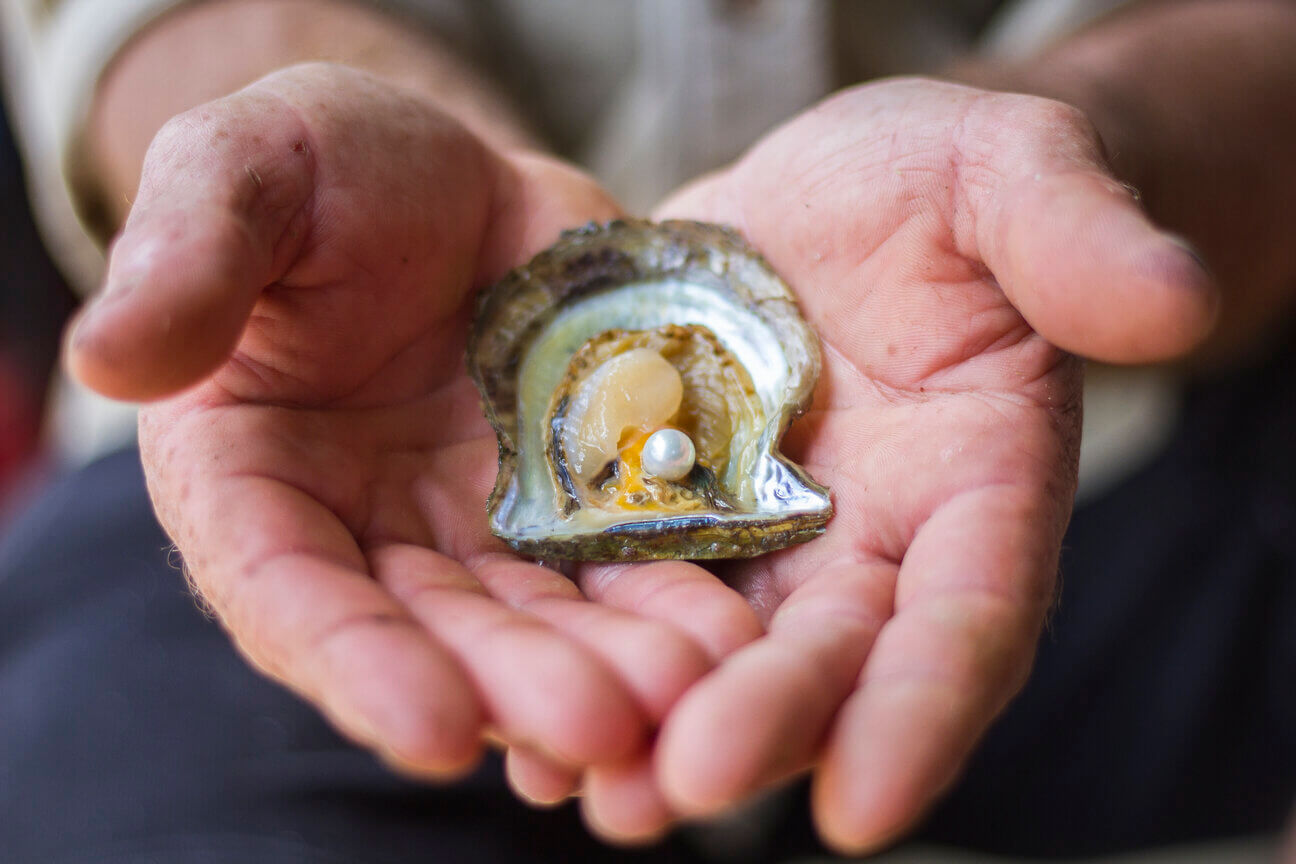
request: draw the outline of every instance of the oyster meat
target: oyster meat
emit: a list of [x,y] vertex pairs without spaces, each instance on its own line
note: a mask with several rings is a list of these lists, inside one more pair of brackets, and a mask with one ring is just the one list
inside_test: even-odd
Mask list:
[[811,539],[821,533],[832,511],[828,493],[777,449],[789,422],[808,406],[820,368],[819,340],[801,317],[788,287],[733,230],[701,223],[621,220],[565,233],[559,242],[484,292],[469,340],[467,363],[499,442],[499,473],[487,506],[492,530],[519,551],[538,558],[588,560],[745,558]]

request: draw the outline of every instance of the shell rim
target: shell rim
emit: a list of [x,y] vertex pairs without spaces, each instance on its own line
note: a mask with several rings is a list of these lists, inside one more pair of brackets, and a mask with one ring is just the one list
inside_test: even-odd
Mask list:
[[[802,316],[794,295],[765,259],[733,227],[685,220],[650,221],[639,219],[618,219],[565,230],[554,244],[512,270],[479,294],[467,346],[467,369],[478,390],[484,414],[497,436],[498,466],[496,480],[487,502],[491,531],[518,552],[539,559],[610,561],[620,560],[745,558],[808,541],[822,534],[834,511],[828,490],[780,452],[779,445],[791,422],[808,410],[822,363],[819,338]],[[613,245],[660,238],[715,250],[727,260],[751,263],[778,293],[763,297],[742,297],[762,318],[765,305],[776,301],[786,305],[779,322],[795,328],[808,354],[808,366],[765,429],[772,437],[767,453],[810,492],[823,498],[820,510],[783,515],[684,516],[621,523],[599,531],[537,539],[517,537],[502,530],[496,519],[497,509],[515,476],[518,451],[508,425],[499,413],[491,386],[479,360],[484,331],[494,309],[538,284],[543,291],[548,275],[565,272],[562,265],[594,240]],[[549,308],[573,294],[612,290],[630,281],[606,279],[606,275],[594,269],[583,279],[569,280],[570,289],[555,297]],[[638,280],[679,271],[653,268],[640,249],[626,253],[640,267],[633,275]],[[636,529],[637,524],[653,520],[652,529]],[[520,338],[516,343],[524,347],[528,340]]]

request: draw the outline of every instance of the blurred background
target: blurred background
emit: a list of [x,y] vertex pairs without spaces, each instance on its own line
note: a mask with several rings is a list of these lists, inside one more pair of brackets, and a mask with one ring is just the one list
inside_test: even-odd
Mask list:
[[61,331],[76,302],[44,249],[30,213],[22,171],[6,114],[0,123],[0,254],[4,263],[3,281],[0,285],[0,531],[51,467],[42,424],[52,373],[56,364]]
[[[884,864],[1026,862],[1036,858],[961,854],[937,843],[990,847],[1003,824],[1028,825],[1023,845],[1064,836],[1083,849],[1085,824],[1104,824],[1130,846],[1155,846],[1171,832],[1169,818],[1195,812],[1216,833],[1253,824],[1247,792],[1248,777],[1277,778],[1264,770],[1274,741],[1290,741],[1296,730],[1259,727],[1252,720],[1282,713],[1247,701],[1247,694],[1289,694],[1296,670],[1263,664],[1264,658],[1284,657],[1271,634],[1296,632],[1296,623],[1247,619],[1249,608],[1290,608],[1259,594],[1296,570],[1290,478],[1280,472],[1294,469],[1292,349],[1251,368],[1196,383],[1167,410],[1177,421],[1148,439],[1157,454],[1133,477],[1105,477],[1098,472],[1073,524],[1062,566],[1069,588],[1041,647],[1037,676],[990,736],[967,776],[938,811],[939,836],[879,857]],[[30,214],[22,170],[7,117],[0,117],[0,250],[4,268],[0,291],[0,541],[25,507],[52,477],[91,448],[96,429],[73,410],[62,409],[52,418],[60,333],[77,302],[42,246]],[[1111,864],[1188,864],[1296,861],[1275,836],[1258,836],[1114,857],[1073,859]],[[1149,433],[1148,415],[1128,411],[1138,380],[1127,377],[1119,400],[1091,399],[1089,407],[1109,438],[1087,426],[1085,459],[1094,462],[1104,450]],[[1124,750],[1143,757],[1127,778],[1112,776],[1070,810],[1048,804],[1051,796],[1082,788],[1104,757]],[[1121,796],[1152,762],[1165,778],[1162,801],[1132,803]],[[1101,574],[1139,573],[1141,582],[1120,603],[1094,589]],[[1095,620],[1119,635],[1120,656],[1076,636]],[[1230,609],[1226,585],[1256,585],[1244,608]],[[1193,638],[1194,627],[1212,621],[1219,638],[1209,645]],[[1048,673],[1083,685],[1073,690],[1050,689]],[[1199,754],[1193,765],[1174,763],[1185,751]],[[1231,809],[1221,813],[1220,795],[1198,793],[1222,789]],[[1147,681],[1158,681],[1164,692],[1147,692]]]

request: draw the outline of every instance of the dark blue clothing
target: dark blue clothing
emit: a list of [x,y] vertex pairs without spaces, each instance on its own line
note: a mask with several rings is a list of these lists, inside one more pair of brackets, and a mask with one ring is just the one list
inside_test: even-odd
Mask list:
[[[0,862],[327,862],[700,861],[680,840],[642,853],[608,850],[587,837],[571,807],[552,813],[531,812],[512,799],[493,760],[469,781],[450,787],[425,787],[394,778],[365,753],[346,744],[307,705],[252,673],[189,595],[145,497],[137,456],[123,452],[54,484],[0,542]],[[1092,854],[1149,845],[1278,829],[1296,792],[1296,381],[1295,351],[1264,366],[1193,388],[1177,435],[1159,458],[1102,500],[1076,512],[1063,557],[1064,588],[1028,687],[987,737],[964,779],[923,828],[923,838],[982,849],[1045,856]],[[771,855],[814,849],[802,802],[779,832]]]
[[1061,565],[1063,589],[1029,684],[984,742],[960,786],[932,818],[931,833],[945,840],[1021,854],[1088,853],[1278,829],[1296,799],[1296,338],[1295,334],[1270,362],[1190,387],[1176,434],[1159,457],[1101,500],[1077,511],[1067,533]]
[[[306,704],[255,674],[234,651],[218,624],[203,615],[168,557],[169,543],[152,517],[135,453],[122,453],[99,462],[50,489],[0,544],[0,860],[6,864],[114,862],[235,862],[239,864],[556,861],[600,861],[605,849],[587,836],[572,808],[555,814],[532,811],[511,800],[494,761],[468,781],[450,788],[419,785],[394,778],[368,754],[347,744]],[[618,856],[617,861],[690,861],[673,847],[658,854]]]

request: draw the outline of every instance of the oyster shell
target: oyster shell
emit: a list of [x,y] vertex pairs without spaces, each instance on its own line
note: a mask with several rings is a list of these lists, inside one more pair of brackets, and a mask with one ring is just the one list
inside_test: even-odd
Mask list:
[[832,510],[827,491],[777,451],[788,424],[808,406],[820,370],[819,340],[799,314],[793,296],[771,268],[733,230],[701,223],[622,220],[572,231],[483,294],[469,340],[467,363],[499,442],[499,473],[487,506],[492,530],[520,552],[539,558],[589,560],[748,558],[812,538],[822,532]]

